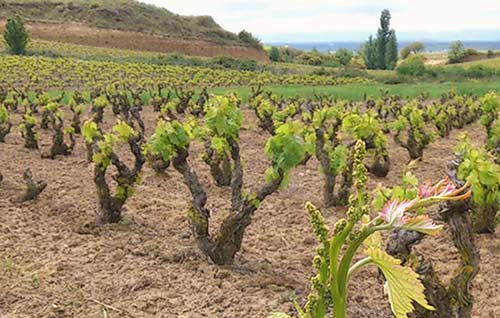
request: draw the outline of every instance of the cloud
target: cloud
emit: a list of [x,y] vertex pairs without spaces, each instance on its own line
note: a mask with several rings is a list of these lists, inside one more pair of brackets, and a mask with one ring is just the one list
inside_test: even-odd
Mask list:
[[400,33],[413,33],[451,32],[473,30],[500,30],[500,7],[497,0],[477,0],[472,4],[466,1],[446,0],[383,0],[379,1],[371,0],[352,0],[348,2],[337,0],[312,0],[306,1],[300,0],[257,0],[253,1],[233,0],[198,1],[192,0],[145,0],[145,2],[166,8],[175,13],[186,15],[211,15],[223,27],[231,31],[236,32],[245,29],[266,40],[279,38],[285,36],[289,37],[297,34],[302,40],[310,38],[318,38],[322,34],[351,34],[358,36],[374,33],[377,28],[380,11],[386,8],[390,10],[392,15],[392,26]]

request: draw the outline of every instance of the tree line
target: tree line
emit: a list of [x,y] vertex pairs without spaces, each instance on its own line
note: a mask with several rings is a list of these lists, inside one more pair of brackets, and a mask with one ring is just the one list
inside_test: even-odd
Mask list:
[[396,31],[390,28],[391,15],[388,9],[382,11],[380,18],[380,25],[375,38],[371,35],[362,47],[362,53],[365,64],[368,69],[380,69],[384,70],[387,69],[392,70],[396,68],[398,57],[398,46],[397,42]]

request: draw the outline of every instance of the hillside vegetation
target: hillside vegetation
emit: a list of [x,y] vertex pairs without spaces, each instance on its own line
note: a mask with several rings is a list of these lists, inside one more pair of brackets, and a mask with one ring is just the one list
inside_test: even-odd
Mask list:
[[223,29],[209,16],[183,16],[175,14],[165,9],[131,0],[101,0],[97,1],[71,0],[2,0],[0,4],[0,17],[7,17],[15,14],[19,14],[26,19],[34,21],[78,22],[99,28],[125,30],[167,36],[179,37],[183,39],[198,39],[228,45],[250,45],[245,43],[235,34]]
[[459,64],[456,64],[467,68],[474,66],[479,66],[486,67],[494,69],[500,69],[500,57],[496,57],[494,58],[486,59],[475,61],[467,62]]

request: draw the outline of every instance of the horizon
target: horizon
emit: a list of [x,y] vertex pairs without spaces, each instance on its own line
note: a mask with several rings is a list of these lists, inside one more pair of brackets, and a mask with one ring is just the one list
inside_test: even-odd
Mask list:
[[[309,44],[314,43],[326,44],[331,43],[351,43],[353,44],[363,42],[367,40],[341,40],[309,41],[303,40],[305,41],[273,41],[267,42],[264,44],[283,43],[291,43],[298,44],[305,43]],[[398,40],[398,42],[408,43],[411,42],[420,42],[437,44],[441,44],[450,43],[456,40],[443,40],[421,39],[404,39],[402,40]],[[500,40],[458,40],[462,42],[473,43],[499,43]]]
[[[199,2],[192,0],[175,0],[171,1],[157,0],[143,0],[143,2],[161,7],[179,15],[210,15],[223,28],[235,33],[245,29],[253,34],[265,43],[280,42],[298,43],[303,42],[337,42],[350,41],[354,42],[366,40],[369,35],[375,34],[379,25],[380,12],[384,9],[389,9],[392,16],[391,25],[396,31],[399,41],[420,41],[447,42],[456,40],[469,41],[500,41],[500,8],[494,0],[476,0],[473,6],[449,0],[438,1],[422,0],[417,3],[407,0],[385,0],[381,1],[365,0],[356,0],[351,3],[344,3],[340,1],[313,0],[306,3],[296,0],[276,0],[271,3],[263,0],[257,0],[251,3],[241,0],[223,0]],[[446,11],[446,15],[440,14]]]
[[[321,52],[334,52],[342,48],[354,51],[359,51],[362,45],[365,41],[361,40],[359,41],[315,41],[293,42],[268,42],[263,44],[267,46],[287,47],[307,51],[311,51],[315,49]],[[485,52],[489,50],[500,51],[500,41],[461,41],[465,47]],[[420,40],[419,42],[424,43],[424,52],[433,53],[443,53],[448,51],[452,41],[436,41]],[[402,40],[398,42],[398,50],[400,50],[414,41],[408,41]]]

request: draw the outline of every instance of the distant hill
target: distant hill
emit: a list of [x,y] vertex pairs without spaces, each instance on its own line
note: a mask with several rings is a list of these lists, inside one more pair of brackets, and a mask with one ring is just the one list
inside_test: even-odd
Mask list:
[[[0,19],[15,15],[20,15],[29,22],[28,27],[34,38],[52,41],[58,41],[99,46],[138,49],[168,53],[173,52],[194,55],[213,55],[226,54],[234,57],[251,58],[259,60],[266,60],[267,56],[261,47],[246,38],[241,39],[238,35],[223,29],[209,16],[181,16],[162,8],[132,0],[0,0]],[[133,35],[142,37],[140,43],[134,43]],[[153,48],[147,46],[148,42],[156,43]],[[204,46],[210,48],[207,52],[203,51]],[[84,30],[83,34],[77,34],[78,30]],[[93,33],[99,33],[99,40]],[[176,43],[170,45],[171,40]],[[108,34],[103,30],[109,30]],[[227,52],[228,47],[232,48]]]
[[38,21],[81,22],[93,27],[133,31],[144,33],[200,39],[222,44],[245,45],[235,34],[223,29],[209,16],[180,16],[162,8],[132,0],[96,0],[92,1],[76,0],[1,0],[0,4],[0,17],[6,17],[17,14],[29,20]]

